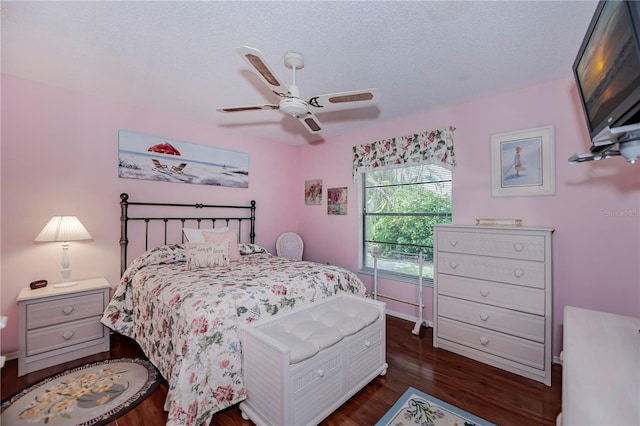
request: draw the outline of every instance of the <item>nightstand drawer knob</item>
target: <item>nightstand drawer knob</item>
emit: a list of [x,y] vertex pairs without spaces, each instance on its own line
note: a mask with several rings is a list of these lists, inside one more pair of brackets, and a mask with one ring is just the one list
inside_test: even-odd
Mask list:
[[513,271],[514,275],[516,278],[520,278],[523,277],[524,273],[525,273],[523,269],[518,268]]
[[516,252],[520,252],[524,249],[524,245],[521,243],[518,242],[514,244],[514,249]]
[[483,337],[480,338],[480,343],[484,346],[485,346],[489,343],[489,339],[483,336]]
[[62,336],[65,340],[69,340],[74,336],[74,332],[72,331],[67,331],[63,333]]
[[457,269],[457,268],[459,265],[459,263],[454,261],[450,261],[450,265],[451,269]]
[[323,369],[318,369],[317,373],[319,377],[323,377],[325,373]]
[[67,315],[71,314],[74,310],[74,307],[72,306],[67,306],[62,309],[62,312]]
[[487,297],[489,294],[489,290],[485,289],[481,289],[480,292],[480,293],[483,297]]
[[489,319],[489,315],[485,313],[481,313],[480,316],[481,320],[483,321],[487,321]]
[[450,245],[455,247],[458,243],[458,240],[456,239],[451,239],[450,241]]

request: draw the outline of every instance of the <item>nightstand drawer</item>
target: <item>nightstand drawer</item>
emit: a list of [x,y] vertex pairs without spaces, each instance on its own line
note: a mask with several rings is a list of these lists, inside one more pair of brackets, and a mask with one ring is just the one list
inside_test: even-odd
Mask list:
[[79,343],[97,339],[102,339],[107,332],[100,322],[100,316],[77,321],[70,323],[41,328],[27,333],[26,340],[26,355],[31,356],[36,354],[70,346]]
[[26,322],[27,330],[58,324],[79,319],[101,315],[104,309],[103,294],[105,293],[101,292],[88,293],[76,296],[67,297],[30,304],[26,307]]
[[19,316],[18,357],[18,377],[29,373],[80,358],[109,350],[110,346],[110,332],[100,322],[104,310],[108,302],[110,293],[110,283],[104,278],[100,277],[78,281],[74,284],[61,287],[49,286],[38,289],[23,288],[17,298]]

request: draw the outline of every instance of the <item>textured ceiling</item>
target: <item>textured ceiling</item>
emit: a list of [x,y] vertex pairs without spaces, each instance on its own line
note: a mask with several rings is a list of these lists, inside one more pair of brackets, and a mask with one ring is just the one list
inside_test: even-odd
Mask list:
[[[572,64],[597,3],[593,1],[512,1],[357,1],[304,1],[92,2],[1,2],[1,65],[3,73],[78,92],[184,116],[283,143],[299,145],[429,109],[460,103],[569,76]],[[309,135],[299,122],[278,111],[257,111],[238,113],[219,113],[215,107],[278,102],[234,49],[243,43],[261,50],[284,84],[291,84],[291,71],[284,67],[283,56],[289,50],[305,55],[305,67],[296,74],[302,97],[373,87],[381,92],[377,106],[316,115],[325,127],[321,135]]]

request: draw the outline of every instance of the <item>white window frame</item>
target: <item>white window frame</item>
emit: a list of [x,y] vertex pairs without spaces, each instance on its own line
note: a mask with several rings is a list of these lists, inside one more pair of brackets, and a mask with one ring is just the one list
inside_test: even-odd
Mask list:
[[[366,172],[361,172],[358,178],[358,264],[359,272],[364,274],[373,275],[374,271],[373,267],[365,265],[365,216],[364,209],[365,205],[364,194],[364,189],[366,182]],[[412,283],[417,285],[419,281],[418,274],[413,275],[394,272],[389,270],[378,268],[378,277],[398,281]],[[423,285],[428,286],[433,286],[433,277],[423,276]],[[453,202],[452,209],[449,215],[449,224],[453,214]],[[453,173],[451,179],[451,185],[453,185]],[[413,164],[405,167],[412,167],[417,165]],[[453,192],[451,196],[453,199]]]

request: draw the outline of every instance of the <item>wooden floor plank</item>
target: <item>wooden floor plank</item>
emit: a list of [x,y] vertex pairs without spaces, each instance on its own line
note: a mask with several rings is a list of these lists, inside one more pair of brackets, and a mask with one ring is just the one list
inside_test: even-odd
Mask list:
[[[432,328],[422,327],[419,337],[412,334],[413,323],[399,318],[387,316],[387,360],[389,367],[386,377],[378,377],[321,423],[327,426],[354,426],[373,425],[394,403],[410,385],[433,396],[499,425],[537,425],[554,426],[556,417],[561,409],[561,366],[553,365],[551,387],[483,364],[432,346]],[[111,358],[143,355],[137,344],[131,340],[119,335],[112,335],[112,351],[77,360],[17,378],[17,360],[8,361],[2,370],[1,393],[3,399],[49,376],[86,363]],[[169,387],[164,381],[153,394],[132,410],[113,422],[108,426],[152,426],[165,424],[167,416],[162,407]],[[252,425],[242,419],[238,407],[234,406],[217,414],[209,425]]]

